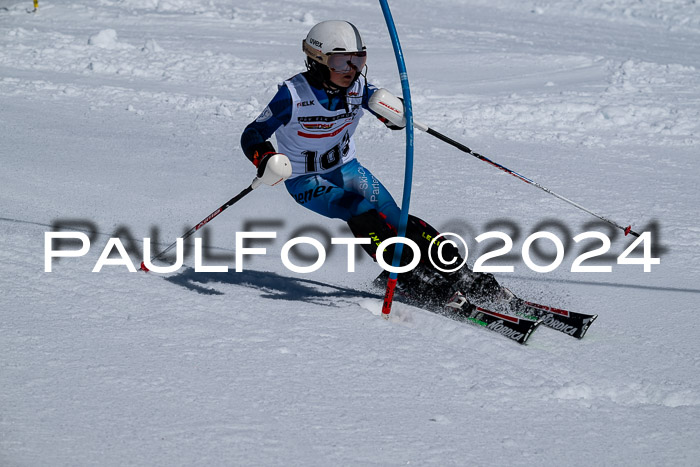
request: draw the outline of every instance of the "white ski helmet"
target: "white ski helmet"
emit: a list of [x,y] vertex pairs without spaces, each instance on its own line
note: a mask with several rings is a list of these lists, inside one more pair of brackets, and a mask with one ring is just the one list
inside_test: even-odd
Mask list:
[[333,20],[329,20],[316,24],[308,33],[303,45],[303,51],[313,59],[318,61],[319,55],[325,55],[340,52],[344,52],[348,53],[367,51],[359,32],[355,26],[347,21]]
[[307,64],[313,69],[316,63],[338,72],[348,71],[352,67],[361,72],[366,62],[366,47],[363,42],[360,33],[354,25],[346,21],[334,20],[329,20],[317,24],[311,29],[302,43],[302,49],[308,57]]

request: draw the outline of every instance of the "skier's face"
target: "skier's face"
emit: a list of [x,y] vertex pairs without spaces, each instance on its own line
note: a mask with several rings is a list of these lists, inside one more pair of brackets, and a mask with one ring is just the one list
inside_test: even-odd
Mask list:
[[330,69],[330,81],[337,86],[344,88],[346,88],[350,86],[358,72],[357,68],[352,68],[348,71],[342,72],[336,72]]

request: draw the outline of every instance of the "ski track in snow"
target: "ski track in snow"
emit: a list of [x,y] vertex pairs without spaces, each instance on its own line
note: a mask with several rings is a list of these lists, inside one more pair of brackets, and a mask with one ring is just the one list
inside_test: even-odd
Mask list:
[[[348,235],[340,222],[326,222],[294,205],[283,189],[261,188],[216,219],[203,233],[233,270],[234,234],[252,220],[274,223],[278,238],[267,245],[268,255],[247,260],[245,273],[193,273],[190,255],[181,271],[170,275],[127,273],[124,266],[106,266],[99,274],[91,272],[109,236],[129,234],[137,251],[149,235],[163,247],[249,183],[254,173],[237,146],[241,130],[260,112],[280,82],[303,68],[299,42],[314,23],[341,16],[357,24],[369,46],[369,81],[399,92],[395,62],[380,9],[375,2],[243,2],[199,0],[41,1],[39,11],[29,15],[30,1],[0,3],[0,158],[0,355],[0,465],[331,465],[694,465],[700,461],[700,365],[696,301],[700,295],[700,224],[697,219],[698,137],[700,131],[699,8],[695,1],[644,2],[624,0],[489,2],[485,0],[392,3],[409,71],[416,118],[492,159],[604,215],[637,228],[657,220],[663,261],[645,275],[640,266],[614,265],[612,273],[588,275],[565,272],[580,250],[571,242],[562,268],[540,276],[515,259],[516,274],[498,276],[516,292],[533,300],[601,315],[581,342],[541,326],[524,347],[482,329],[396,302],[389,322],[380,318],[381,292],[368,287],[379,269],[366,258],[358,258],[358,273],[345,273],[345,257],[335,251],[321,270],[308,276],[289,273],[278,258],[283,241],[306,225],[340,236]],[[585,214],[423,134],[417,133],[412,211],[438,226],[473,238],[501,221],[516,221],[515,248],[544,222],[563,224],[572,236],[592,228]],[[400,198],[404,136],[366,117],[356,135],[360,159]],[[86,257],[54,260],[52,273],[44,272],[44,233],[59,220],[90,232],[92,248]],[[620,235],[613,238],[613,260],[630,242]]]

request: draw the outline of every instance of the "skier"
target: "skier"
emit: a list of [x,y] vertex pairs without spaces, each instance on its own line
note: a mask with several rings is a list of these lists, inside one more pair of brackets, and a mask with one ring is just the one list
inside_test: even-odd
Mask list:
[[[278,153],[286,155],[292,166],[292,174],[285,182],[287,190],[297,203],[326,217],[343,219],[357,238],[371,238],[372,244],[362,246],[376,261],[377,245],[386,239],[396,236],[400,211],[393,197],[377,178],[357,160],[353,134],[365,109],[373,114],[392,130],[402,129],[372,112],[367,103],[377,88],[367,82],[365,69],[367,51],[357,27],[346,21],[324,21],[314,26],[302,42],[302,49],[306,56],[306,71],[295,75],[280,85],[276,94],[258,117],[245,128],[241,138],[243,152],[257,168],[257,175],[264,180],[280,178],[265,173],[274,170],[275,164],[268,168],[268,162]],[[462,260],[456,247],[447,242],[442,249],[442,262],[437,253],[437,248],[432,248],[432,263],[428,259],[430,240],[440,234],[428,223],[410,215],[405,235],[420,247],[422,261],[413,271],[399,275],[397,290],[425,304],[441,306],[449,302],[452,308],[459,308],[465,298],[478,301],[500,299],[505,292],[490,274],[473,273],[466,265],[459,271],[446,273],[433,267],[433,263],[445,270],[452,264],[461,264]],[[405,248],[401,264],[407,264],[412,256],[411,248]],[[394,249],[388,248],[383,254],[386,262],[390,264]],[[279,146],[278,151],[269,140],[274,133]],[[377,279],[382,280],[388,272]]]

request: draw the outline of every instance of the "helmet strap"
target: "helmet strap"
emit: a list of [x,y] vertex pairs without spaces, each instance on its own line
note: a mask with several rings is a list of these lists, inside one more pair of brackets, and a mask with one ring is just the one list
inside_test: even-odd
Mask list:
[[325,84],[330,82],[330,70],[326,66],[319,63],[307,57],[306,64],[308,72],[308,78],[310,78],[310,84],[318,88],[324,88],[328,86]]

